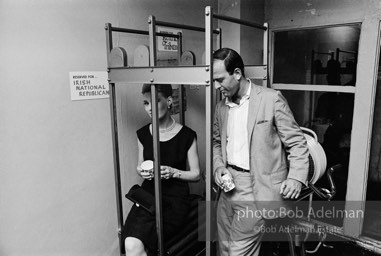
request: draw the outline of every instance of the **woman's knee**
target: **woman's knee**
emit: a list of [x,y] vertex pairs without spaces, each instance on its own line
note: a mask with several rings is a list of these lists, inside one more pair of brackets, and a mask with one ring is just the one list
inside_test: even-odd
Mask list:
[[127,237],[125,240],[125,248],[127,256],[129,254],[127,253],[140,254],[145,253],[144,246],[144,245],[141,240],[138,239],[133,237]]

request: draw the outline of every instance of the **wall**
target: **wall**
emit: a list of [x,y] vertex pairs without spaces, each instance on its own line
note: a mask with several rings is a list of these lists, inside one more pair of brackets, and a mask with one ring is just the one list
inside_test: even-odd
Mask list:
[[269,22],[271,27],[282,28],[289,26],[297,27],[306,26],[316,26],[329,23],[332,24],[339,24],[351,22],[357,20],[363,20],[365,16],[375,15],[380,7],[379,1],[375,0],[362,0],[358,1],[354,0],[313,0],[309,1],[301,0],[272,0],[270,1],[265,1],[265,18],[266,22]]
[[[218,27],[222,29],[222,47],[228,47],[234,49],[238,52],[240,51],[240,40],[236,40],[241,37],[240,29],[239,25],[234,23],[228,22],[222,20],[218,20]],[[240,13],[241,7],[241,0],[224,0],[218,2],[218,11],[217,9],[218,14],[232,17],[236,18],[240,18],[241,12]]]
[[[106,51],[104,25],[107,21],[116,26],[147,29],[147,16],[154,13],[159,20],[204,26],[204,7],[211,1],[133,1],[111,0],[55,1],[41,0],[31,1],[21,0],[17,1],[3,0],[0,4],[0,28],[2,32],[0,52],[0,66],[2,82],[0,88],[0,152],[1,156],[0,175],[0,255],[118,255],[117,224],[113,170],[109,104],[107,99],[80,101],[70,101],[69,71],[106,71]],[[148,121],[137,97],[140,90],[136,87],[128,95],[124,92],[119,95],[118,102],[121,116],[127,115],[127,110],[132,112],[131,122],[124,118],[124,143],[121,152],[125,161],[122,166],[125,185],[131,185],[139,180],[130,172],[136,166],[136,128]],[[199,142],[206,141],[202,134],[204,124],[200,115],[204,107],[204,92],[200,89],[189,92],[189,100],[196,104],[187,111],[187,123],[200,124],[192,126],[199,134]],[[201,59],[203,40],[195,45],[192,41],[184,43],[184,50],[194,50],[199,64]],[[199,146],[200,155],[205,155],[201,142]]]
[[0,52],[0,67],[2,80],[0,88],[1,116],[0,132],[1,136],[0,219],[0,255],[117,255],[116,232],[116,211],[114,195],[113,169],[109,109],[108,99],[81,101],[71,101],[69,86],[69,71],[104,71],[106,66],[104,21],[115,21],[117,1],[55,1],[4,1],[0,4],[1,29],[2,33]]
[[[253,28],[248,26],[241,26],[240,29],[241,33],[240,44],[240,53],[243,57],[244,63],[247,65],[263,65],[263,49],[264,31],[260,29]],[[264,17],[265,13],[264,10],[264,0],[254,0],[256,1],[248,0],[241,0],[241,18],[248,21],[262,25],[264,22]]]
[[[237,51],[242,57],[245,65],[263,65],[263,30],[258,29],[247,26],[221,20],[218,20],[218,25],[222,30],[222,47],[228,47]],[[222,15],[233,17],[263,25],[264,21],[264,0],[220,0],[218,3],[218,13]]]

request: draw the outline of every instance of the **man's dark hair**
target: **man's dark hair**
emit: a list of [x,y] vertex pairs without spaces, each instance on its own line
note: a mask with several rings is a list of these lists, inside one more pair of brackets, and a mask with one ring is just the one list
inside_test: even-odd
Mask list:
[[231,75],[233,74],[235,69],[238,68],[241,70],[243,76],[245,77],[244,69],[244,65],[243,61],[241,57],[237,52],[232,49],[228,48],[222,48],[220,49],[219,49],[213,53],[213,59],[222,60],[224,61],[225,67],[230,76]]
[[[156,89],[158,93],[162,93],[163,96],[167,98],[168,97],[172,96],[173,90],[172,91],[172,86],[169,84],[157,84],[156,87]],[[149,93],[151,92],[151,84],[143,84],[142,90],[142,94]]]

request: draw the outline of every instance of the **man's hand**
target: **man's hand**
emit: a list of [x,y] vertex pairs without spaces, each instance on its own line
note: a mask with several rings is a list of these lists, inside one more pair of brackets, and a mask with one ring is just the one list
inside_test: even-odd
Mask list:
[[280,194],[283,194],[283,198],[288,199],[288,198],[292,199],[296,199],[299,197],[302,186],[302,184],[300,181],[293,179],[287,179],[281,183]]
[[214,176],[215,182],[221,189],[224,189],[224,184],[222,178],[223,175],[227,174],[227,173],[231,175],[230,171],[224,167],[220,167],[214,172]]

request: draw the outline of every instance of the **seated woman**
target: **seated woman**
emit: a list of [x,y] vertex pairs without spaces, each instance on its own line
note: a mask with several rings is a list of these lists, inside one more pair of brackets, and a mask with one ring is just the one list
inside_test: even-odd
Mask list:
[[[188,199],[189,191],[188,181],[198,181],[200,177],[199,161],[196,140],[196,133],[189,128],[178,123],[171,117],[170,110],[172,106],[172,89],[171,85],[157,85],[158,99],[158,116],[160,147],[161,169],[162,199],[163,227],[164,241],[169,239],[181,230],[187,215],[190,209],[190,203]],[[148,211],[134,205],[131,210],[126,220],[122,233],[122,237],[125,242],[126,255],[157,255],[158,246],[157,245],[158,239],[156,229],[155,215],[148,213]],[[138,161],[137,172],[144,180],[141,187],[154,196],[154,185],[153,174],[147,172],[143,172],[140,166],[143,161],[148,160],[153,160],[153,147],[152,124],[148,124],[137,131],[138,143]],[[142,90],[144,107],[149,116],[152,118],[151,98],[151,84],[144,84]],[[189,171],[186,170],[186,164],[187,160],[189,165]]]

